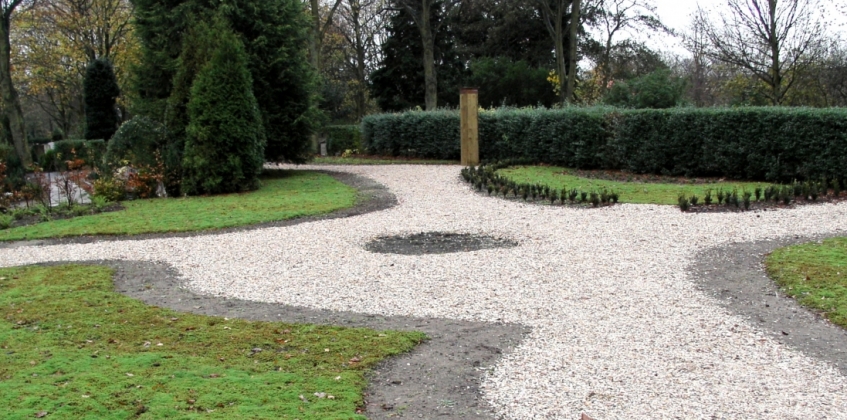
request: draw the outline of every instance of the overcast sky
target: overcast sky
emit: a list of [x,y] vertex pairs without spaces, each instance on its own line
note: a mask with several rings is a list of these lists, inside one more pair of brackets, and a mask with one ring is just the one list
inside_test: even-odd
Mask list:
[[[684,30],[691,23],[691,15],[696,11],[698,3],[707,9],[719,9],[726,5],[726,0],[653,0],[660,18],[666,25],[676,30]],[[847,31],[846,27],[847,17],[842,14],[835,12],[833,4],[847,0],[821,0],[823,4],[831,10],[826,16],[834,21],[828,26],[828,30],[842,34],[842,37],[847,38]],[[680,54],[685,54],[685,50],[681,46],[678,40],[664,35],[653,35],[647,43],[655,48],[668,49]]]

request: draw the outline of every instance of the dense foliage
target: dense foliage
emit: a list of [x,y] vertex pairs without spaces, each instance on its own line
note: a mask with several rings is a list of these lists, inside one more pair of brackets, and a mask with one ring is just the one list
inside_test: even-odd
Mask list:
[[361,131],[359,125],[336,125],[323,127],[319,135],[326,140],[327,146],[327,151],[329,155],[344,154],[347,150],[358,151],[361,149]]
[[124,166],[123,160],[135,166],[153,166],[157,164],[156,152],[163,141],[164,135],[164,126],[144,116],[138,116],[121,125],[118,130],[108,144],[104,160],[110,168]]
[[107,146],[104,140],[64,140],[62,141],[53,142],[53,149],[47,151],[40,157],[39,164],[45,171],[59,171],[67,169],[67,162],[73,160],[79,159],[83,161],[84,165],[92,168],[98,167],[106,151]]
[[[388,35],[382,46],[382,59],[377,70],[371,75],[371,91],[381,109],[388,111],[400,111],[424,105],[424,83],[423,48],[420,32],[411,16],[406,12],[398,10],[392,13],[386,31]],[[435,35],[435,68],[438,81],[438,106],[456,106],[459,100],[458,90],[461,86],[461,80],[465,72],[463,63],[457,53],[453,40],[454,36],[449,25],[443,25]],[[439,4],[434,2],[432,6],[433,26],[442,19]]]
[[233,32],[217,31],[217,44],[209,62],[202,67],[192,86],[188,109],[189,119],[183,164],[184,175],[181,190],[188,194],[214,194],[244,191],[258,188],[263,163],[265,140],[261,117],[253,91],[246,53],[241,42]]
[[121,94],[111,62],[106,58],[100,58],[91,62],[86,69],[84,83],[85,125],[85,139],[92,140],[96,139],[109,140],[117,129],[119,121],[116,106],[116,99]]
[[665,109],[681,105],[686,85],[685,80],[677,76],[672,76],[670,69],[661,69],[628,81],[624,81],[614,84],[604,99],[605,104],[621,107],[643,109]]
[[[180,113],[179,106],[186,106],[188,100],[185,96],[186,78],[192,78],[192,72],[184,70],[188,60],[179,60],[186,47],[184,42],[185,34],[189,34],[193,22],[208,21],[219,15],[230,25],[243,44],[247,56],[253,91],[259,106],[261,121],[268,139],[264,158],[275,161],[284,160],[302,162],[308,157],[309,137],[319,119],[313,96],[314,76],[306,58],[306,49],[308,22],[300,2],[293,0],[240,0],[224,3],[202,0],[133,0],[136,7],[136,26],[142,46],[142,61],[135,70],[135,88],[139,96],[134,105],[137,112],[162,122],[170,112]],[[191,63],[196,72],[198,61]],[[202,61],[202,55],[191,59]]]
[[[577,168],[625,169],[633,172],[693,176],[719,176],[728,178],[788,182],[797,179],[844,179],[847,175],[847,111],[842,109],[770,108],[733,108],[711,109],[680,108],[664,110],[627,110],[611,108],[568,108],[564,109],[505,109],[481,112],[479,119],[480,155],[485,160],[522,159]],[[460,156],[458,111],[414,112],[368,116],[362,122],[363,144],[368,152],[387,155],[407,155],[427,158],[456,159]]]

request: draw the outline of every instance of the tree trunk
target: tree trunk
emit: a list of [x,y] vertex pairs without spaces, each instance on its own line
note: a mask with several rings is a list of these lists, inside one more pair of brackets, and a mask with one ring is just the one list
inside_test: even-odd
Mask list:
[[567,86],[566,82],[567,78],[567,71],[565,58],[564,41],[563,14],[564,16],[564,2],[560,0],[555,23],[555,47],[556,62],[559,86],[559,97],[561,105],[565,105],[568,100],[567,91]]
[[770,25],[768,37],[772,56],[771,76],[772,90],[772,105],[779,106],[782,100],[782,82],[780,50],[780,41],[778,33],[776,12],[777,4],[776,0],[769,0]]
[[320,58],[322,46],[321,33],[321,22],[319,4],[319,0],[310,0],[310,4],[312,21],[312,27],[310,31],[309,44],[309,48],[311,63],[316,72],[320,75],[321,66],[321,62]]
[[356,62],[356,76],[357,80],[355,96],[356,114],[357,121],[361,121],[366,111],[366,88],[367,84],[366,77],[366,49],[362,25],[360,20],[361,16],[361,4],[357,1],[351,3],[351,16],[354,28]]
[[5,127],[3,135],[5,141],[13,145],[17,155],[24,165],[29,165],[31,161],[29,149],[27,142],[24,119],[17,93],[12,83],[10,58],[11,52],[10,38],[11,18],[11,10],[3,10],[3,14],[0,20],[0,97],[2,101],[2,120]]
[[423,59],[425,78],[425,105],[427,111],[432,111],[437,109],[437,79],[434,54],[434,37],[432,32],[431,13],[430,8],[431,4],[429,0],[423,0],[421,14],[419,29],[421,33],[423,45]]
[[568,69],[567,80],[567,85],[566,100],[571,102],[574,98],[576,77],[577,61],[578,54],[577,53],[577,41],[580,18],[580,0],[573,0],[571,7],[571,15],[569,31]]

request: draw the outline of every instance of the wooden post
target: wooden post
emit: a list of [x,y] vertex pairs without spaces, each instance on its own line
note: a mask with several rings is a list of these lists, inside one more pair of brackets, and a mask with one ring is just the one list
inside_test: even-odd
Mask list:
[[474,166],[478,165],[480,161],[479,154],[478,127],[478,90],[474,88],[462,88],[460,92],[461,134],[461,164],[464,166]]

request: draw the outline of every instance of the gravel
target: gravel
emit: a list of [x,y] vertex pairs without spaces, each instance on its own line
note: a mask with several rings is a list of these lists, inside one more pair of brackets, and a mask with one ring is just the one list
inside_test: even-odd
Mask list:
[[[523,324],[533,328],[527,338],[492,367],[481,387],[488,402],[502,418],[578,418],[582,412],[595,419],[670,418],[847,418],[847,381],[833,365],[780,342],[700,288],[688,268],[702,250],[737,243],[776,239],[785,236],[847,233],[847,203],[811,205],[789,210],[724,214],[684,214],[673,206],[623,205],[591,210],[525,204],[476,195],[458,179],[458,166],[405,166],[332,168],[369,177],[391,189],[400,205],[382,211],[345,218],[196,237],[24,247],[0,250],[0,267],[50,261],[103,259],[161,261],[177,269],[194,292],[314,308],[374,314]],[[432,231],[503,237],[519,244],[515,247],[422,256],[372,253],[363,246],[377,237],[413,234]]]

